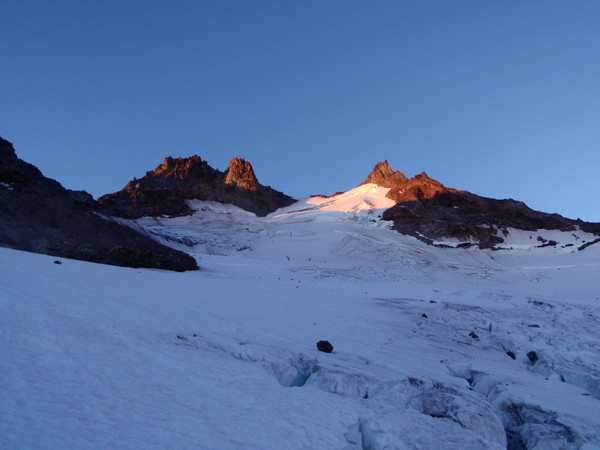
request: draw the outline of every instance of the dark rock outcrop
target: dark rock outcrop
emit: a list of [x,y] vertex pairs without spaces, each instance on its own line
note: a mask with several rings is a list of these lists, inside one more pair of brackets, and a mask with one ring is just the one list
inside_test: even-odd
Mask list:
[[144,216],[178,216],[192,214],[191,210],[185,200],[195,199],[232,204],[261,216],[265,216],[271,212],[294,203],[294,199],[268,186],[264,186],[259,183],[249,162],[239,157],[233,157],[226,172],[221,172],[211,167],[197,155],[187,158],[178,158],[166,157],[163,163],[140,179],[133,179],[121,191],[103,196],[98,200],[100,211],[106,214],[128,218],[138,218]]
[[17,158],[14,148],[8,141],[0,138],[0,246],[39,253],[99,263],[130,267],[163,269],[181,271],[197,269],[196,261],[191,256],[164,246],[126,226],[102,218],[93,211],[94,200],[88,193],[81,191],[71,191],[64,188],[56,181],[45,177],[36,167]]
[[[500,200],[482,197],[468,192],[446,187],[441,183],[431,178],[425,172],[408,179],[402,172],[392,170],[387,160],[376,164],[362,185],[372,183],[391,190],[385,195],[397,204],[384,212],[381,219],[393,222],[392,228],[401,233],[415,237],[428,244],[443,247],[453,247],[466,248],[474,245],[480,248],[499,249],[498,245],[504,243],[510,228],[534,232],[541,229],[568,231],[580,230],[600,236],[600,223],[591,223],[565,218],[557,214],[549,214],[533,210],[523,203],[512,199]],[[539,238],[540,244],[536,247],[552,247],[560,244],[556,241]],[[587,242],[583,241],[577,250],[583,250],[600,242],[600,238]],[[563,246],[563,248],[574,246],[571,242]],[[453,243],[443,243],[451,239]]]
[[332,352],[334,348],[332,344],[328,341],[324,340],[319,340],[316,345],[319,351],[327,353],[332,353]]
[[[567,219],[557,214],[550,214],[534,211],[521,202],[510,199],[506,200],[497,200],[478,196],[468,192],[446,187],[441,183],[431,178],[424,172],[409,179],[401,172],[392,170],[387,161],[377,163],[363,184],[373,183],[391,190],[385,195],[397,204],[383,213],[383,219],[393,221],[393,228],[401,233],[413,236],[429,244],[449,238],[455,238],[464,243],[459,246],[468,246],[473,243],[481,248],[495,248],[499,244],[503,243],[507,228],[513,228],[531,231],[542,229],[552,229],[566,231],[575,230],[577,226],[583,231],[600,234],[600,224],[589,223]],[[555,241],[542,242],[539,247],[557,245]]]
[[383,219],[393,221],[393,228],[401,233],[411,235],[429,243],[446,238],[456,238],[464,242],[475,241],[480,248],[493,248],[504,241],[502,235],[506,233],[507,227],[530,231],[542,229],[569,231],[575,230],[577,226],[583,231],[600,234],[600,224],[589,223],[568,219],[556,214],[549,214],[532,210],[523,203],[512,199],[502,200],[491,199],[464,192],[439,193],[428,199],[399,203],[384,212]]
[[397,203],[418,200],[428,199],[440,193],[451,193],[460,192],[455,189],[448,188],[439,182],[431,178],[424,172],[409,179],[401,171],[393,171],[387,161],[377,163],[367,178],[362,184],[373,183],[386,188],[391,188],[386,196]]

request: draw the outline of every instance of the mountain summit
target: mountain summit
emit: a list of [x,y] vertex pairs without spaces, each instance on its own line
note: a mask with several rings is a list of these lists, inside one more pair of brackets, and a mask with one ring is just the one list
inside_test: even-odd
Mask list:
[[67,190],[56,181],[46,177],[34,166],[18,158],[11,143],[0,137],[0,246],[63,257],[119,266],[156,268],[180,271],[197,269],[196,260],[187,254],[164,246],[126,226],[99,217],[94,210],[94,200],[87,192]]
[[382,187],[391,188],[407,182],[407,177],[401,172],[392,170],[387,160],[382,161],[384,162],[378,162],[362,184],[366,184],[371,183],[376,184]]
[[[534,231],[539,229],[569,231],[581,230],[600,236],[600,224],[572,220],[556,214],[549,214],[533,210],[522,202],[511,199],[498,200],[479,196],[468,192],[446,187],[423,172],[411,178],[407,178],[402,172],[392,170],[387,160],[376,164],[361,186],[371,184],[390,190],[384,195],[396,204],[383,211],[382,218],[393,223],[392,228],[404,234],[413,236],[429,244],[438,245],[459,245],[464,247],[474,245],[484,248],[498,249],[504,246],[511,229],[526,231]],[[333,203],[357,189],[329,198],[328,202]],[[550,242],[541,242],[540,246],[557,245]]]
[[372,183],[385,188],[390,188],[387,197],[398,203],[417,200],[423,200],[431,198],[442,193],[455,193],[460,191],[446,187],[439,182],[431,178],[424,172],[409,179],[401,171],[393,171],[387,160],[376,164],[371,172],[362,184],[367,184]]
[[232,158],[226,171],[225,184],[234,185],[250,191],[257,191],[260,186],[252,168],[251,164],[241,157],[237,156]]
[[261,216],[265,216],[271,212],[294,203],[294,199],[268,186],[263,186],[258,182],[251,164],[239,156],[232,158],[226,171],[222,172],[213,168],[198,155],[186,158],[174,158],[169,156],[158,166],[140,179],[133,178],[121,191],[106,195],[98,199],[101,211],[107,214],[128,218],[138,218],[144,216],[159,216],[163,215],[176,216],[187,215],[193,213],[185,201],[194,199],[232,204]]

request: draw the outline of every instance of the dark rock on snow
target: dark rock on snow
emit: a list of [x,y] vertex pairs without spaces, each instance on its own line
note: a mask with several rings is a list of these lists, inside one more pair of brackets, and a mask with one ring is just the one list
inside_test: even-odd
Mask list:
[[226,172],[221,172],[211,167],[197,155],[187,158],[176,158],[168,157],[152,171],[147,172],[143,178],[130,181],[121,191],[106,195],[98,199],[100,211],[106,214],[128,218],[138,218],[144,216],[178,216],[191,214],[192,210],[186,205],[186,200],[195,199],[232,204],[261,216],[265,216],[271,212],[294,203],[294,199],[268,186],[264,186],[259,183],[249,162],[239,157],[233,157]]
[[399,203],[384,212],[382,218],[393,222],[393,229],[405,234],[410,235],[430,244],[445,238],[456,238],[463,241],[473,241],[481,248],[494,248],[505,240],[501,237],[504,229],[511,228],[532,231],[547,229],[571,231],[577,226],[584,231],[600,234],[600,223],[589,223],[568,219],[556,214],[550,214],[532,210],[523,203],[512,199],[502,200],[491,199],[464,192],[443,192],[426,199]]
[[[572,231],[577,226],[584,231],[600,235],[600,223],[587,223],[580,220],[571,220],[556,214],[548,214],[532,210],[523,203],[512,199],[498,200],[478,196],[468,192],[446,187],[423,172],[411,178],[407,178],[402,172],[392,170],[387,161],[377,163],[363,184],[374,183],[382,187],[390,188],[387,197],[395,201],[396,205],[384,212],[382,218],[393,222],[393,228],[401,233],[413,236],[429,244],[449,238],[455,238],[462,242],[458,247],[464,248],[475,244],[482,248],[494,248],[504,241],[502,234],[508,228],[534,231],[540,229],[556,229],[564,231]],[[555,241],[541,241],[540,247],[558,245]]]
[[538,360],[538,356],[536,352],[535,351],[531,351],[527,353],[527,355],[528,359],[533,363],[534,363]]
[[[592,241],[586,243],[578,247],[579,252],[580,251],[584,250],[589,247],[596,244],[600,243],[600,238],[599,238]],[[597,232],[596,234],[598,234]]]
[[131,229],[98,216],[93,209],[94,202],[92,196],[82,191],[71,191],[64,188],[56,181],[45,177],[36,167],[18,159],[11,143],[0,137],[0,246],[56,256],[119,266],[153,268],[181,271],[197,269],[196,261],[189,255],[166,247]]
[[334,348],[330,342],[328,341],[321,340],[316,343],[318,350],[323,352],[330,353],[332,352]]

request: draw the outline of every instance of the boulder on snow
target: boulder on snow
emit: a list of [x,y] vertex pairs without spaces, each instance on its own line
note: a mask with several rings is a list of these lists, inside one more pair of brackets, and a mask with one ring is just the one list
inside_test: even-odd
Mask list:
[[323,352],[330,353],[332,352],[334,348],[330,342],[329,341],[321,340],[316,343],[318,350]]

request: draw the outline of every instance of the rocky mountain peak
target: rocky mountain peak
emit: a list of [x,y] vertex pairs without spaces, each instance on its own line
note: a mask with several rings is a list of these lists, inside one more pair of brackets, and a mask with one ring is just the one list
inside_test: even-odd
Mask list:
[[241,157],[236,156],[231,159],[226,174],[225,183],[228,184],[237,186],[251,191],[255,191],[259,188],[259,184],[254,172],[251,164]]
[[23,182],[29,180],[35,179],[42,176],[41,172],[36,167],[21,160],[17,156],[13,145],[8,141],[0,137],[0,182],[8,183],[17,182]]
[[197,155],[185,158],[180,157],[174,158],[170,156],[166,157],[163,162],[152,171],[145,174],[149,177],[157,177],[174,178],[179,180],[192,179],[196,179],[214,176],[217,172]]
[[402,172],[392,170],[387,160],[376,164],[366,180],[361,184],[373,183],[390,190],[386,196],[398,203],[409,201],[429,199],[441,193],[458,192],[457,189],[447,188],[439,182],[431,178],[424,172],[408,179]]
[[46,177],[34,166],[18,158],[11,143],[0,138],[0,246],[63,257],[119,266],[157,268],[181,271],[197,269],[196,261],[191,256],[164,246],[128,227],[102,218],[96,214],[93,198],[87,192],[67,190],[56,181]]
[[120,191],[102,196],[98,201],[101,213],[129,218],[166,215],[171,216],[189,215],[194,212],[185,201],[194,199],[232,204],[263,217],[280,208],[295,203],[294,199],[268,186],[261,185],[258,181],[251,164],[241,157],[233,157],[226,172],[214,169],[198,156],[194,156],[186,158],[176,158],[168,157],[158,166],[140,179],[133,179]]
[[16,159],[16,154],[14,148],[10,142],[2,138],[0,138],[0,155],[4,161],[4,159]]
[[362,184],[374,183],[382,187],[391,188],[398,184],[406,182],[407,178],[402,172],[392,170],[387,160],[382,162],[378,162]]

